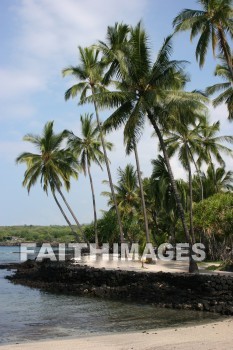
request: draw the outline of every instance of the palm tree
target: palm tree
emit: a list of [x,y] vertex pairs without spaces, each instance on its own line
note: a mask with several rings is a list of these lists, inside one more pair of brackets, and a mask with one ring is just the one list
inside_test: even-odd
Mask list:
[[[135,208],[137,208],[139,203],[138,188],[138,184],[137,175],[133,165],[127,163],[125,169],[119,168],[117,169],[118,177],[117,185],[114,185],[114,187],[116,194],[117,203],[120,211],[126,215],[131,213],[135,211]],[[105,191],[101,194],[109,198],[108,204],[113,208],[114,206],[110,192]],[[104,181],[105,185],[109,181]]]
[[[65,94],[65,99],[67,100],[72,97],[73,98],[80,94],[80,103],[83,103],[89,91],[93,95],[98,92],[98,93],[106,91],[106,90],[102,83],[103,77],[104,68],[104,64],[99,60],[99,51],[92,48],[84,48],[79,47],[80,58],[81,62],[80,65],[75,67],[71,66],[63,70],[63,76],[72,75],[76,78],[79,82],[67,90]],[[107,153],[103,130],[102,129],[102,125],[100,121],[97,103],[93,100],[95,110],[96,118],[103,150],[105,162],[107,170],[111,192],[114,203],[117,216],[120,234],[120,239],[122,243],[124,240],[124,235],[119,211],[118,209],[114,191],[113,183]]]
[[201,67],[203,66],[209,45],[211,42],[213,53],[214,55],[215,53],[217,45],[219,53],[224,55],[231,76],[233,79],[233,70],[230,46],[227,41],[227,33],[232,39],[233,35],[233,24],[232,19],[233,15],[232,0],[199,0],[198,3],[202,6],[202,10],[183,9],[174,19],[173,24],[175,32],[182,31],[191,30],[191,40],[199,34],[200,35],[196,49],[196,57]]
[[[116,194],[116,198],[119,210],[124,224],[125,234],[127,238],[130,242],[134,241],[139,238],[136,232],[140,231],[141,224],[140,201],[137,172],[131,164],[128,164],[124,169],[118,167],[118,180],[116,185],[114,185],[114,189]],[[110,206],[110,210],[114,209],[111,193],[105,191],[101,194],[109,198],[108,205]],[[105,180],[104,183],[108,183]]]
[[[108,25],[107,31],[107,35],[106,42],[101,41],[95,46],[98,50],[102,52],[103,56],[103,60],[108,68],[106,73],[104,77],[104,81],[107,82],[111,81],[115,76],[119,76],[123,74],[127,74],[127,66],[126,61],[127,53],[130,47],[129,42],[129,38],[130,28],[128,25],[121,23],[116,23],[113,27]],[[140,192],[144,222],[146,238],[146,242],[150,242],[147,213],[146,210],[144,194],[143,185],[141,175],[140,165],[137,147],[136,135],[133,137],[129,138],[125,132],[126,154],[128,155],[132,152],[134,152],[137,170]]]
[[[226,171],[224,167],[220,167],[216,168],[214,166],[210,165],[209,165],[206,173],[202,172],[202,179],[204,187],[204,197],[205,199],[215,194],[220,192],[224,192],[233,191],[233,172],[231,171]],[[196,176],[194,176],[193,181],[194,195],[197,201],[200,199],[196,190],[197,184],[196,186],[197,180]]]
[[184,168],[188,172],[189,194],[189,209],[190,227],[190,231],[192,238],[193,242],[195,242],[195,238],[193,226],[193,201],[192,176],[192,172],[191,163],[195,163],[194,158],[194,153],[198,153],[198,147],[199,145],[197,141],[198,137],[197,130],[198,130],[198,126],[191,127],[193,126],[177,122],[176,125],[175,130],[170,131],[166,133],[167,137],[165,143],[168,148],[168,153],[170,157],[174,155],[178,151],[178,157],[181,163]]
[[[217,66],[215,71],[215,75],[221,77],[226,82],[216,84],[207,88],[206,91],[208,95],[212,95],[220,91],[223,91],[220,95],[215,98],[214,97],[213,103],[214,107],[215,107],[223,103],[223,102],[226,103],[228,110],[228,118],[229,120],[233,120],[233,78],[230,71],[228,66],[226,63],[225,59],[221,58],[222,64]],[[233,63],[233,58],[232,61]]]
[[81,234],[83,234],[80,224],[68,203],[61,189],[63,184],[68,191],[70,187],[70,177],[78,178],[77,166],[77,162],[69,149],[62,149],[61,146],[64,140],[68,136],[66,131],[56,134],[55,135],[53,128],[53,122],[47,122],[44,127],[42,136],[38,135],[28,134],[22,140],[32,143],[38,150],[38,153],[33,153],[25,152],[19,155],[16,160],[17,163],[26,163],[27,168],[24,174],[23,186],[27,187],[28,193],[30,193],[31,187],[35,185],[38,179],[47,195],[49,187],[55,201],[72,231],[78,239],[77,235],[74,231],[71,224],[59,202],[56,195],[56,191],[59,193],[75,221]]
[[[207,182],[209,177],[210,181],[212,178],[212,184],[214,179],[215,179],[216,183],[216,190],[219,192],[233,191],[233,172],[231,171],[226,171],[224,167],[221,167],[214,169],[211,167],[210,166],[207,170]],[[215,174],[213,174],[213,172],[214,170]]]
[[115,26],[108,26],[107,31],[106,42],[100,41],[99,40],[98,44],[93,46],[103,54],[102,60],[108,67],[107,73],[106,71],[103,81],[109,83],[114,76],[120,76],[123,72],[127,73],[127,64],[125,59],[126,57],[125,53],[129,50],[129,39],[130,27],[123,23],[115,23]]
[[[146,118],[148,118],[154,129],[158,137],[170,177],[187,242],[191,244],[191,240],[185,219],[184,212],[171,167],[163,137],[163,125],[169,116],[169,110],[173,105],[178,109],[187,104],[191,110],[200,104],[200,100],[205,100],[203,96],[198,93],[187,93],[182,90],[187,78],[182,69],[182,62],[172,61],[169,59],[171,54],[171,37],[167,38],[158,54],[157,58],[154,64],[151,63],[147,36],[140,23],[135,28],[131,28],[129,43],[130,47],[127,51],[125,61],[127,65],[127,70],[122,72],[120,78],[117,91],[112,91],[96,93],[92,96],[86,98],[86,102],[95,100],[99,106],[104,107],[117,108],[109,118],[105,121],[104,126],[107,130],[117,129],[124,123],[124,133],[127,137],[132,138],[136,137],[136,142],[141,135]],[[190,260],[190,270],[196,269],[194,262]]]
[[224,145],[223,146],[223,142],[233,143],[233,136],[216,136],[220,130],[220,121],[216,122],[209,126],[208,123],[203,121],[199,128],[199,140],[201,148],[200,149],[201,151],[197,160],[197,164],[200,169],[202,162],[204,162],[211,165],[214,170],[213,157],[221,166],[225,166],[225,162],[222,157],[221,153],[231,156],[233,155],[232,149]]
[[138,153],[137,146],[138,145],[134,144],[134,152],[136,163],[137,172],[138,180],[140,191],[141,202],[143,215],[144,219],[144,223],[146,238],[146,242],[149,243],[150,243],[150,239],[148,223],[147,211],[145,201],[144,191],[141,171],[140,166],[139,158]]
[[[153,167],[150,182],[151,184],[149,190],[151,194],[155,197],[154,203],[156,207],[157,213],[156,212],[157,221],[156,225],[157,227],[157,231],[159,231],[159,226],[162,226],[162,232],[168,232],[170,237],[173,244],[177,243],[175,237],[176,226],[179,216],[173,191],[171,184],[169,175],[165,161],[163,157],[160,154],[157,159],[151,162]],[[183,180],[176,181],[177,187],[180,195],[183,207],[186,208],[187,195],[186,184]]]
[[[94,224],[95,240],[96,246],[99,246],[98,239],[97,220],[97,216],[95,195],[93,181],[91,173],[91,163],[96,163],[102,170],[102,165],[101,165],[104,161],[104,155],[101,149],[101,143],[99,137],[99,131],[96,122],[93,121],[93,115],[86,114],[80,117],[81,125],[81,137],[76,136],[71,132],[69,133],[68,140],[68,144],[74,153],[80,160],[80,164],[83,171],[85,175],[88,173],[91,188],[94,216]],[[105,142],[105,145],[108,150],[112,150],[112,143],[108,142]]]
[[132,152],[134,153],[136,165],[138,179],[138,183],[139,185],[141,202],[142,210],[144,221],[145,232],[146,238],[146,242],[149,243],[150,241],[150,237],[148,223],[147,211],[145,202],[145,198],[143,186],[142,176],[139,158],[137,145],[135,141],[135,137],[134,137],[130,139],[126,136],[125,135],[126,150],[126,154],[128,155]]

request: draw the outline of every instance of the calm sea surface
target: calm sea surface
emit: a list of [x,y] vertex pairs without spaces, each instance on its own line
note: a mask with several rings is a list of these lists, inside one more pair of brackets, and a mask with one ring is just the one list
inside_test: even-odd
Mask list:
[[[0,344],[7,343],[18,343],[46,339],[71,337],[118,332],[143,331],[148,329],[191,324],[208,322],[219,318],[218,315],[192,311],[161,309],[150,306],[97,299],[92,298],[48,293],[27,287],[13,284],[3,277],[12,273],[6,270],[0,270]],[[19,261],[19,247],[0,247],[0,263],[13,262]]]

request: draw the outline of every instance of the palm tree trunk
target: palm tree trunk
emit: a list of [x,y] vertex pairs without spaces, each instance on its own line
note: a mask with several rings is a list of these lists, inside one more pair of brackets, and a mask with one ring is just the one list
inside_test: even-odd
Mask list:
[[189,197],[190,203],[189,207],[190,225],[190,232],[192,239],[192,243],[195,244],[195,238],[193,226],[193,196],[192,179],[192,172],[190,163],[189,158],[189,151],[187,143],[185,143],[186,156],[187,160],[189,183]]
[[189,233],[189,232],[185,219],[185,215],[180,196],[177,187],[171,167],[170,162],[166,148],[161,132],[155,120],[154,119],[152,114],[148,110],[148,117],[150,121],[153,126],[156,133],[159,139],[160,145],[163,152],[164,158],[168,171],[171,184],[173,190],[176,203],[179,214],[182,224],[186,239],[187,243],[189,243],[190,248],[189,250],[190,254],[189,263],[189,272],[198,272],[198,267],[196,263],[197,262],[193,260],[192,255],[192,248],[191,250],[192,243],[192,239]]
[[222,49],[222,50],[224,54],[225,59],[229,69],[232,80],[233,80],[233,73],[232,58],[228,51],[227,46],[228,46],[226,38],[222,26],[219,26],[218,29],[219,36]]
[[200,183],[201,189],[201,201],[203,201],[204,197],[203,182],[201,176],[201,172],[198,166],[197,165],[197,164],[191,151],[189,147],[189,152],[191,155],[195,168],[197,172]]
[[137,148],[136,144],[134,142],[134,150],[136,163],[137,169],[138,178],[140,190],[142,207],[144,219],[145,231],[146,235],[146,239],[147,243],[150,243],[150,239],[149,232],[147,215],[145,201],[144,193],[143,189],[143,185],[141,177],[140,163],[139,160]]
[[97,220],[96,205],[94,189],[93,182],[90,169],[90,166],[87,160],[87,166],[89,178],[91,187],[92,195],[93,206],[94,216],[94,224],[95,238],[95,242],[97,249],[99,246],[98,237],[97,224]]
[[63,216],[70,228],[73,234],[78,242],[80,241],[79,238],[78,234],[75,232],[70,221],[69,220],[60,204],[54,192],[55,191],[51,191],[55,201],[61,212]]
[[56,186],[56,188],[58,192],[62,198],[68,209],[70,213],[75,221],[76,225],[77,225],[80,232],[84,241],[86,241],[86,239],[80,224],[74,213],[71,208],[62,192],[60,188],[58,187],[60,186]]
[[[124,242],[124,236],[122,224],[120,214],[118,207],[114,190],[112,178],[106,149],[105,144],[104,138],[98,112],[97,105],[95,101],[94,100],[94,105],[96,116],[98,126],[100,134],[103,150],[105,161],[106,166],[108,175],[109,181],[112,197],[114,204],[116,212],[117,218],[120,234],[120,239],[121,243]],[[94,96],[94,90],[92,87],[92,93]]]
[[216,174],[215,168],[210,154],[209,155],[210,165],[213,173],[213,177],[214,187],[217,194],[218,192],[218,187],[217,183]]

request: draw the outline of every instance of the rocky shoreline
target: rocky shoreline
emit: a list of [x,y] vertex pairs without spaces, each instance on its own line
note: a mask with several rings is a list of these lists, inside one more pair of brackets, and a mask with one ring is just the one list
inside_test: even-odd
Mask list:
[[24,263],[8,265],[8,269],[17,269],[15,273],[7,278],[14,283],[19,283],[31,287],[51,292],[72,294],[129,301],[152,304],[161,307],[180,309],[186,309],[213,312],[228,315],[233,315],[233,277],[221,275],[194,275],[183,273],[170,273],[158,272],[154,273],[119,270],[109,270],[102,268],[96,268],[85,265],[74,265],[69,262],[56,262],[44,261],[40,263],[33,261],[28,261]]

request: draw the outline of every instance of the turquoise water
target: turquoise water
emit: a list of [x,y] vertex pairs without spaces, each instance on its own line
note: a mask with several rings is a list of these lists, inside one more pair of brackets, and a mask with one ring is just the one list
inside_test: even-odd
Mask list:
[[[157,328],[207,322],[219,318],[217,315],[199,312],[179,310],[161,309],[146,305],[135,304],[83,297],[48,293],[20,285],[14,285],[3,277],[13,272],[5,270],[0,270],[0,344],[7,343],[17,343],[55,338],[76,337],[94,334],[102,334],[116,332],[142,331],[153,328]],[[0,263],[14,262],[19,260],[18,247],[0,247]]]

